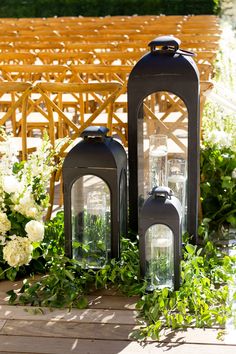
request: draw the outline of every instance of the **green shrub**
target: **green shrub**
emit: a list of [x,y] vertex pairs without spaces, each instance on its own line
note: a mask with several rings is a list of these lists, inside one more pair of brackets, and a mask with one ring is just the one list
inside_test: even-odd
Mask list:
[[125,0],[105,0],[101,1],[97,0],[2,0],[0,4],[0,17],[41,17],[64,16],[90,16],[123,15],[131,15],[135,14],[140,15],[144,15],[148,14],[153,15],[163,14],[170,15],[203,14],[215,14],[219,12],[220,4],[220,0],[197,0],[199,1],[191,0],[186,1],[182,0]]

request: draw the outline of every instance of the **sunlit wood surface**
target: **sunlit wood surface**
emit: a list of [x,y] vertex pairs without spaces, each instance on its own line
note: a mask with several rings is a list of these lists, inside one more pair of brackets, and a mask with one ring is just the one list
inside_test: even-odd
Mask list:
[[228,333],[221,341],[217,339],[218,329],[196,329],[190,328],[185,331],[173,331],[167,330],[158,342],[149,340],[144,344],[133,340],[130,336],[134,329],[139,327],[135,309],[136,297],[129,298],[122,296],[111,290],[96,292],[89,296],[89,308],[82,310],[78,310],[38,308],[27,306],[14,306],[8,305],[6,291],[13,288],[18,290],[21,286],[20,282],[0,281],[0,353],[14,353],[21,354],[25,353],[46,354],[52,353],[65,354],[71,353],[86,354],[137,354],[141,353],[148,354],[156,354],[168,352],[172,354],[236,354],[236,337],[234,333]]

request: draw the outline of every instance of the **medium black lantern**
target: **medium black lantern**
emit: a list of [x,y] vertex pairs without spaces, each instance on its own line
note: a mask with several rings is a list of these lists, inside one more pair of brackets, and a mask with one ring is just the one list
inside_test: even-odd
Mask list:
[[[200,119],[199,114],[199,76],[197,67],[192,57],[193,53],[185,51],[179,49],[180,41],[173,37],[165,36],[157,38],[149,43],[150,52],[144,55],[134,67],[129,77],[128,84],[128,137],[129,159],[129,221],[130,229],[136,232],[138,228],[139,213],[148,193],[156,185],[150,185],[150,174],[153,174],[150,156],[152,138],[157,136],[156,141],[163,136],[167,139],[167,150],[162,144],[160,155],[156,154],[154,163],[163,168],[162,174],[168,173],[166,166],[171,159],[171,167],[177,161],[186,167],[186,175],[182,175],[183,187],[187,191],[181,194],[181,198],[186,195],[186,201],[182,207],[182,214],[186,221],[185,231],[192,235],[194,242],[197,242],[197,233],[199,186]],[[168,182],[168,175],[161,184],[155,184],[169,186]],[[173,174],[171,180],[171,188],[173,188]],[[176,184],[181,180],[177,175]],[[181,189],[180,185],[175,189]]]
[[152,291],[156,288],[168,287],[177,290],[180,285],[180,268],[182,241],[181,240],[181,205],[179,201],[168,187],[157,187],[152,190],[149,197],[145,202],[140,212],[139,234],[140,256],[141,273],[143,277],[145,277],[148,283],[148,290]]
[[83,139],[75,146],[70,150],[65,159],[62,170],[63,176],[64,206],[64,223],[66,243],[65,246],[66,255],[70,257],[78,259],[83,267],[97,268],[101,268],[109,258],[115,258],[119,257],[120,235],[126,234],[127,186],[127,158],[126,153],[121,144],[112,138],[107,136],[108,129],[104,127],[93,127],[86,128],[81,135]]

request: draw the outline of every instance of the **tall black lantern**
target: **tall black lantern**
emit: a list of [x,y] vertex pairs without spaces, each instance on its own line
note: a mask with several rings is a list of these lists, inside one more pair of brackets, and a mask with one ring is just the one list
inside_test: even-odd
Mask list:
[[65,245],[66,255],[79,260],[82,266],[89,268],[99,268],[103,266],[109,258],[115,258],[119,257],[120,234],[126,234],[127,222],[126,212],[127,208],[127,160],[126,153],[122,145],[112,138],[107,136],[108,129],[104,127],[97,127],[93,126],[84,130],[81,136],[83,139],[75,146],[70,150],[65,159],[62,170],[63,176],[64,206],[64,223],[66,243]]
[[140,255],[141,275],[147,279],[148,285],[148,290],[153,290],[156,288],[169,287],[177,290],[180,285],[180,268],[182,241],[181,240],[181,205],[179,200],[172,195],[172,191],[167,187],[157,187],[152,190],[149,197],[145,202],[140,212],[139,235]]
[[[192,57],[193,53],[185,51],[179,49],[180,41],[173,37],[166,36],[157,38],[149,43],[150,52],[144,55],[134,67],[129,77],[128,84],[128,137],[129,159],[129,218],[130,230],[138,231],[138,222],[140,210],[147,196],[147,192],[156,186],[150,184],[150,165],[151,135],[166,136],[168,148],[168,158],[163,152],[157,157],[159,165],[164,165],[166,159],[179,162],[184,162],[186,166],[186,178],[185,187],[186,202],[182,212],[185,216],[186,224],[185,230],[194,237],[194,242],[197,242],[197,235],[199,175],[200,118],[199,113],[199,76],[197,67]],[[155,184],[169,186],[167,177],[161,184]],[[167,168],[163,168],[163,174],[168,173]]]

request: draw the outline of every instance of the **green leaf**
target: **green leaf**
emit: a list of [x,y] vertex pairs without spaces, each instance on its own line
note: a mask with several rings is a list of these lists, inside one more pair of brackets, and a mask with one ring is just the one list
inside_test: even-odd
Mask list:
[[79,297],[76,302],[76,306],[78,309],[82,309],[87,308],[88,305],[88,301],[87,297],[83,296],[79,296]]
[[10,290],[8,291],[7,292],[7,296],[8,294],[9,298],[8,302],[11,304],[13,304],[17,298],[17,295],[14,290]]
[[194,254],[196,250],[196,246],[195,246],[191,244],[187,244],[185,247],[187,251],[190,255],[193,255]]
[[163,298],[167,298],[169,293],[169,289],[167,288],[163,288],[162,291],[162,296]]

